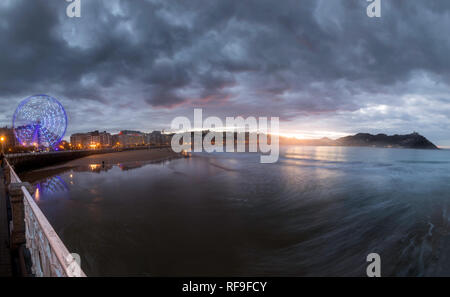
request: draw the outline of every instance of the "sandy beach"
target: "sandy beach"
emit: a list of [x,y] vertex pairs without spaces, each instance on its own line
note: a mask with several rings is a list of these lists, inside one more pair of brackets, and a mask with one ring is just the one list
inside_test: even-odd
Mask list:
[[131,162],[141,162],[158,161],[162,161],[168,159],[180,157],[180,155],[167,148],[161,148],[163,149],[139,150],[127,151],[112,153],[91,155],[86,157],[74,160],[68,162],[58,166],[70,167],[104,163],[106,165],[114,165]]
[[171,149],[165,148],[148,150],[148,149],[99,154],[88,156],[52,166],[30,171],[20,174],[21,178],[25,181],[32,182],[50,176],[78,168],[83,170],[83,168],[91,168],[95,165],[98,165],[94,171],[100,171],[111,168],[114,166],[120,166],[122,170],[127,170],[141,167],[149,163],[161,162],[172,159],[181,158],[180,154],[173,152]]

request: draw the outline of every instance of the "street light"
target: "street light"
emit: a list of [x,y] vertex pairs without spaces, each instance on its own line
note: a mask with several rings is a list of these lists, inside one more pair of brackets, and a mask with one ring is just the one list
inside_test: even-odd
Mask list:
[[4,152],[4,147],[5,137],[3,136],[1,136],[0,139],[2,146],[2,155]]

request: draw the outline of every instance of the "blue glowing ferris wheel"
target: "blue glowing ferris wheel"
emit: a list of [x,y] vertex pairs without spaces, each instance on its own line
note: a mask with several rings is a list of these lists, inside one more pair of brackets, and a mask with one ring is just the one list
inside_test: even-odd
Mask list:
[[46,95],[34,95],[22,101],[16,110],[13,119],[13,126],[16,137],[22,146],[33,146],[38,147],[53,148],[60,143],[65,134],[67,127],[67,115],[62,105],[53,97]]

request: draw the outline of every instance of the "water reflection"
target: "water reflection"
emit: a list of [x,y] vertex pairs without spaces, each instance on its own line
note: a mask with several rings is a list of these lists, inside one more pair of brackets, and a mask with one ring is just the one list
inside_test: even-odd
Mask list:
[[[146,165],[153,163],[154,162],[149,161],[147,162],[131,162],[119,163],[114,165],[110,164],[100,163],[91,164],[84,166],[78,166],[74,168],[72,168],[73,171],[78,172],[94,172],[96,173],[107,172],[114,168],[116,166],[122,170],[123,171],[127,171],[140,168]],[[162,162],[157,162],[163,164],[167,161],[160,161]]]
[[106,172],[112,169],[114,167],[111,165],[105,165],[104,163],[102,164],[91,164],[87,166],[81,166],[74,168],[74,171],[77,172],[82,172],[89,171],[97,173]]
[[312,147],[292,146],[284,148],[282,155],[287,159],[301,160],[316,161],[339,162],[347,162],[349,157],[347,148],[343,147],[334,147],[331,150],[330,147]]
[[36,183],[35,188],[36,186],[36,190],[34,195],[35,201],[39,201],[47,199],[52,199],[55,195],[56,194],[61,194],[65,193],[69,191],[69,188],[66,182],[59,176],[53,176],[55,177],[48,178],[40,182]]
[[[120,275],[188,276],[365,276],[367,254],[377,251],[382,257],[382,272],[385,276],[450,275],[450,254],[447,250],[450,245],[450,182],[450,151],[425,151],[355,148],[301,148],[289,147],[281,154],[280,162],[273,164],[260,164],[258,155],[238,154],[197,155],[189,159],[180,159],[159,164],[147,165],[143,163],[117,164],[110,166],[94,164],[68,169],[63,173],[54,173],[53,177],[69,183],[69,192],[47,192],[42,185],[36,196],[41,208],[70,250],[82,256],[83,269],[91,276]],[[48,196],[70,198],[49,200]],[[40,177],[39,184],[49,179]],[[56,191],[65,187],[53,186]]]

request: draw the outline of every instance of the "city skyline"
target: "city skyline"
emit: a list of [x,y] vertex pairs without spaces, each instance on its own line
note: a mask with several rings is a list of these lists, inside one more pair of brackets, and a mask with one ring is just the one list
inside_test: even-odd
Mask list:
[[206,116],[255,116],[280,117],[281,135],[303,138],[339,137],[360,132],[395,134],[406,134],[417,130],[439,146],[450,146],[447,128],[450,123],[450,90],[448,52],[450,41],[438,28],[446,26],[450,4],[444,1],[433,1],[429,3],[384,1],[382,18],[369,18],[366,14],[367,1],[285,1],[276,5],[270,1],[188,1],[83,1],[83,18],[70,19],[65,15],[66,1],[17,1],[0,2],[0,41],[3,46],[3,54],[0,58],[0,126],[11,126],[12,115],[19,102],[29,96],[39,93],[49,94],[60,100],[67,110],[69,125],[65,140],[74,133],[100,129],[115,133],[121,130],[168,130],[172,119],[178,116],[191,116],[193,108],[202,107]]

